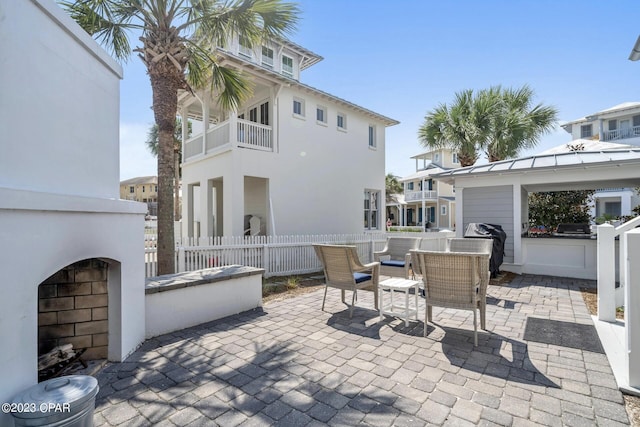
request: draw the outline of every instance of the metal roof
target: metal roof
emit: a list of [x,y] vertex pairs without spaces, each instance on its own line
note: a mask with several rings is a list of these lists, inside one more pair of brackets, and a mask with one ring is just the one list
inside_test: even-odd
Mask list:
[[620,163],[629,163],[640,162],[640,147],[636,148],[590,151],[580,151],[551,154],[541,154],[528,157],[454,169],[433,175],[432,177],[439,180],[446,180],[450,178],[505,173],[512,173],[525,172],[531,170],[556,169],[582,167],[589,165]]

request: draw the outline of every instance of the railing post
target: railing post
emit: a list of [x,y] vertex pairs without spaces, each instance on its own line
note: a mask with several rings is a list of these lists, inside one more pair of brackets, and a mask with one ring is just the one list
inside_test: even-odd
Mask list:
[[263,268],[265,271],[264,275],[266,276],[264,277],[269,277],[269,272],[268,268],[270,264],[269,261],[269,248],[268,244],[264,244],[266,245],[263,245]]
[[598,319],[602,321],[614,322],[616,309],[615,304],[615,228],[610,224],[605,224],[597,226],[597,282],[598,304]]
[[624,308],[625,310],[626,348],[628,368],[629,387],[640,388],[640,289],[639,285],[640,279],[640,262],[637,261],[640,254],[640,228],[625,232],[626,236],[624,248],[620,248],[620,256],[624,257],[626,266],[627,280],[625,290],[625,299]]
[[185,250],[183,246],[178,247],[178,268],[177,273],[186,271],[186,261]]

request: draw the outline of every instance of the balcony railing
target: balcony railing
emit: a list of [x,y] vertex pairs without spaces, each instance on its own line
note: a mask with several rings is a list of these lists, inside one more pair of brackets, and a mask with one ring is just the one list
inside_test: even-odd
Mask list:
[[437,199],[437,191],[429,190],[423,191],[411,191],[405,192],[405,201],[409,202],[410,201],[417,201],[433,199]]
[[640,137],[640,126],[635,126],[630,128],[624,129],[620,129],[605,131],[603,133],[603,141],[611,141],[624,139],[631,138]]
[[[206,131],[206,142],[203,138],[202,134],[193,137],[185,143],[184,154],[185,160],[201,155],[207,154],[214,150],[227,145],[231,145],[231,147],[240,147],[253,149],[263,151],[273,152],[272,127],[240,119],[231,121],[225,121]],[[231,132],[235,122],[236,132]]]

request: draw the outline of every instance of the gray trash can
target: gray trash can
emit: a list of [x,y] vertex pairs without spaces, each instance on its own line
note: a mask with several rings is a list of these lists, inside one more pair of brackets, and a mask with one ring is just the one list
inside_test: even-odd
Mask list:
[[74,427],[92,427],[95,407],[95,399],[99,389],[97,380],[91,376],[81,375],[70,375],[44,381],[25,390],[14,397],[11,402],[14,406],[12,413],[16,427],[29,426]]

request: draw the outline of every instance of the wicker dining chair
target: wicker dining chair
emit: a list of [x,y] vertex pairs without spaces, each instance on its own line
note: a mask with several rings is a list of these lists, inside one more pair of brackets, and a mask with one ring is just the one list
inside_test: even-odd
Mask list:
[[480,303],[481,271],[481,260],[490,255],[486,254],[456,252],[420,251],[411,251],[412,257],[412,262],[419,265],[425,290],[425,310],[424,337],[427,333],[427,322],[432,320],[432,306],[469,310],[473,311],[474,321],[474,345],[477,346],[477,315],[476,310],[480,310]]
[[446,250],[449,252],[461,252],[485,254],[489,256],[479,258],[480,265],[478,271],[483,272],[480,277],[481,281],[478,300],[480,311],[481,329],[486,330],[486,298],[488,285],[490,281],[490,260],[493,249],[493,240],[481,238],[449,238],[447,241]]
[[[409,278],[409,269],[411,261],[410,251],[419,249],[421,238],[407,237],[388,237],[384,250],[374,252],[374,260],[380,262],[381,266],[380,274],[386,276]],[[390,259],[382,259],[387,257]]]
[[342,245],[335,245],[313,244],[314,249],[323,266],[325,281],[325,289],[322,306],[323,312],[325,304],[328,287],[340,289],[341,291],[342,302],[346,304],[345,299],[345,291],[352,291],[352,301],[348,317],[352,318],[354,305],[357,298],[357,290],[363,290],[372,291],[374,294],[374,304],[377,311],[378,307],[378,288],[380,268],[380,263],[376,262],[365,264],[361,263],[358,256],[356,246]]

